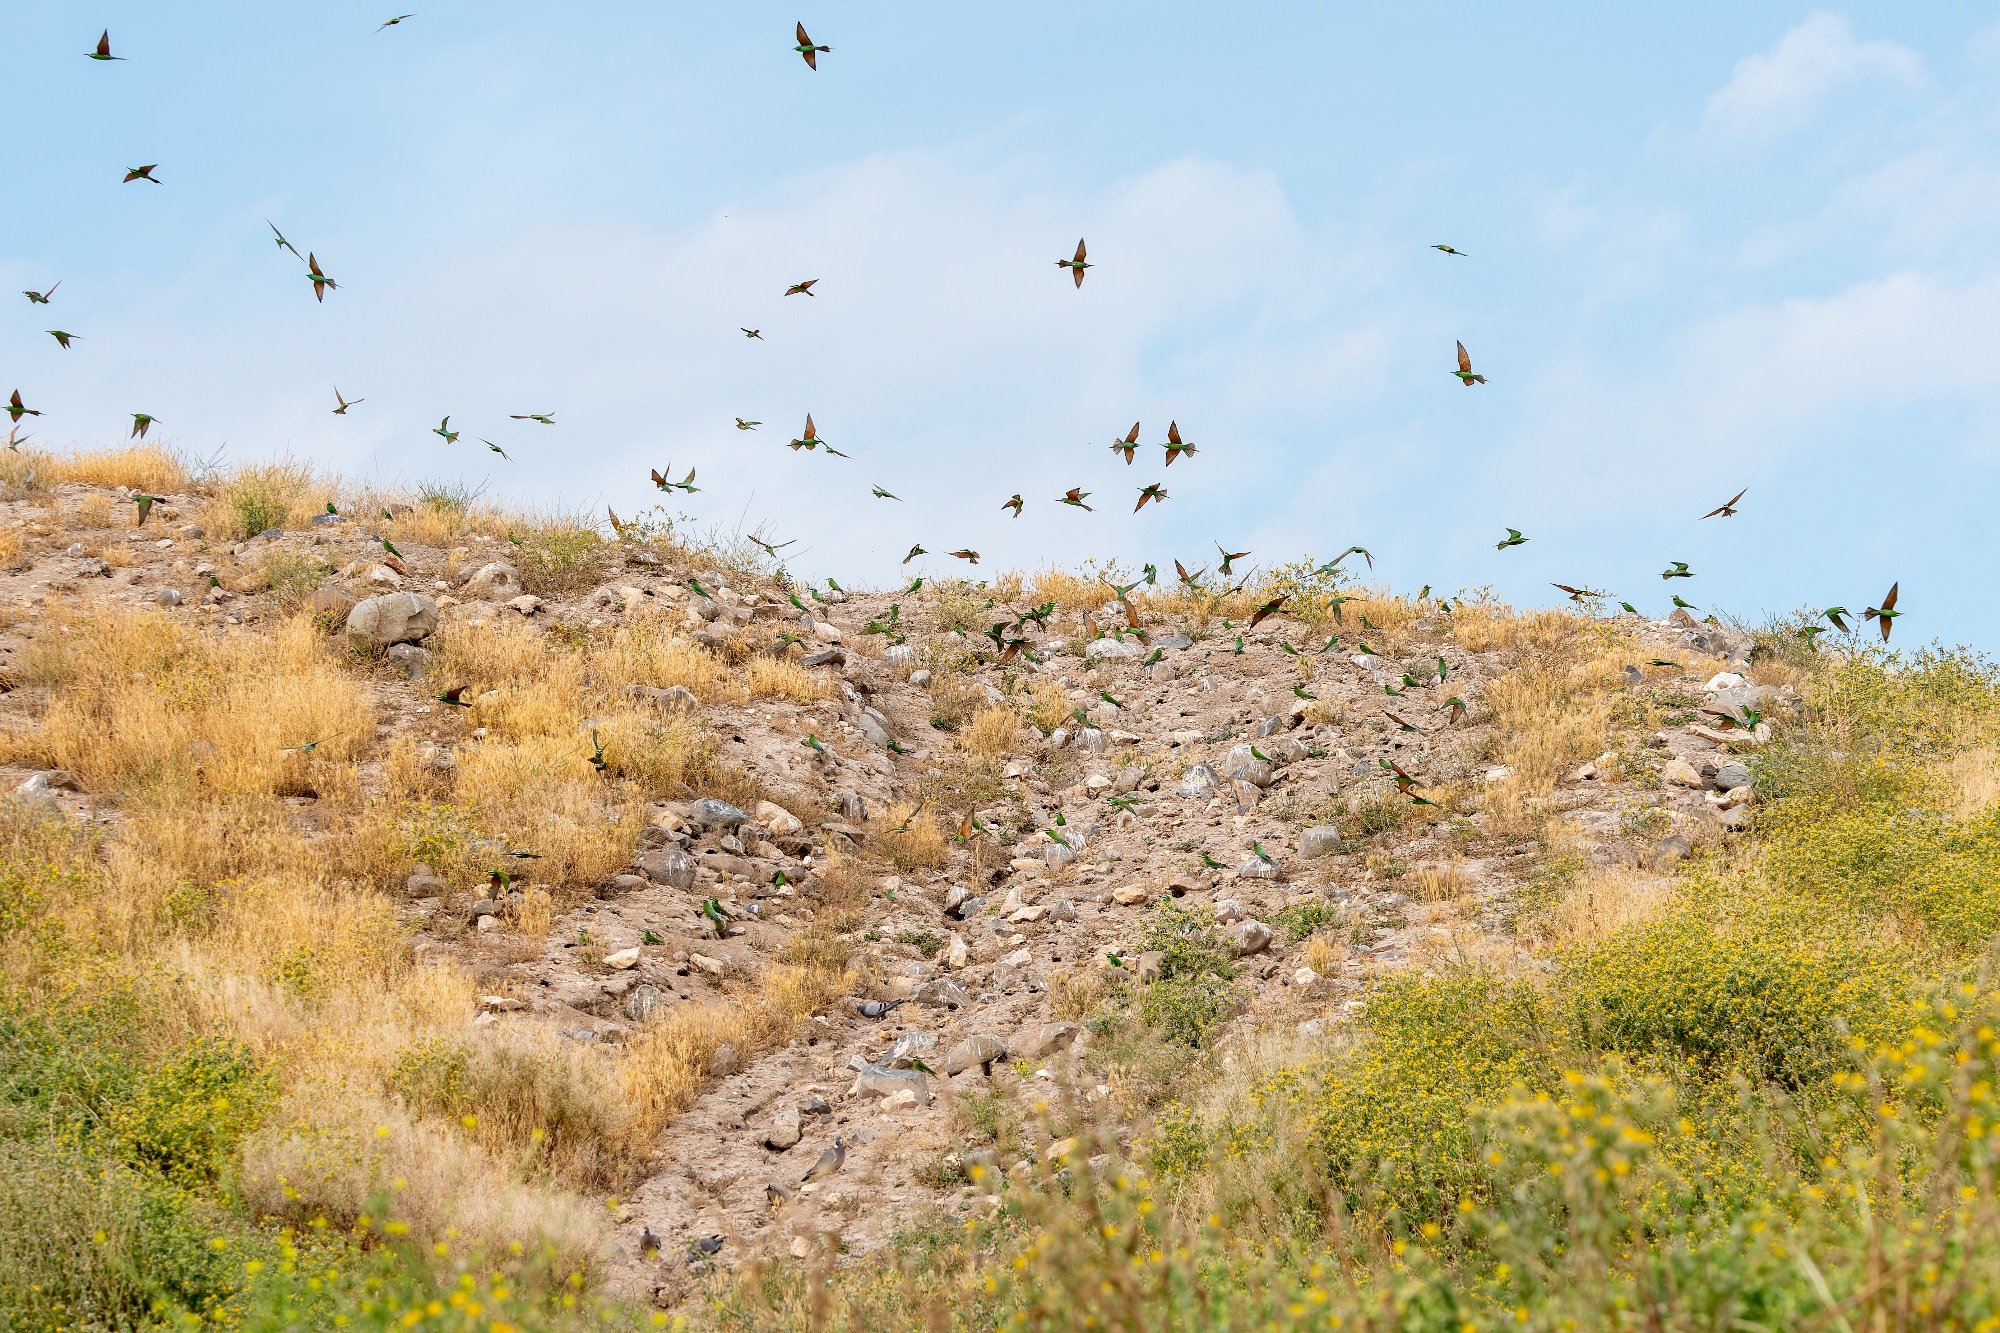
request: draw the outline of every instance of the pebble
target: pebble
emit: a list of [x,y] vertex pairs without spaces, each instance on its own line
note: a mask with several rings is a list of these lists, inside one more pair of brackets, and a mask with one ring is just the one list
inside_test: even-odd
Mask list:
[[1239,957],[1256,954],[1267,948],[1273,937],[1272,929],[1261,921],[1251,919],[1239,922],[1229,936],[1232,954]]
[[739,808],[719,799],[704,797],[692,802],[689,808],[689,818],[695,823],[706,828],[734,828],[748,821],[749,816]]
[[1338,852],[1341,840],[1339,828],[1333,826],[1317,826],[1303,831],[1300,836],[1299,853],[1301,859],[1310,860],[1322,858]]
[[619,970],[634,968],[640,960],[642,950],[637,945],[605,955],[603,961],[605,966]]

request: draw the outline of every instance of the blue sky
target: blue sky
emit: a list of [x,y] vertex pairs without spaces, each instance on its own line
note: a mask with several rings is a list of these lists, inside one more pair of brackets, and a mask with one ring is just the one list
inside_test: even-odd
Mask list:
[[[112,444],[141,410],[191,453],[310,458],[358,479],[488,481],[496,498],[593,511],[650,504],[649,467],[699,468],[700,493],[674,505],[695,522],[795,539],[799,572],[887,583],[910,544],[983,551],[985,569],[1102,557],[1210,564],[1218,540],[1268,563],[1364,543],[1397,589],[1490,585],[1523,604],[1555,600],[1550,581],[1589,582],[1659,613],[1669,594],[1751,618],[1807,604],[1865,606],[1901,579],[1904,636],[1995,645],[2000,614],[1979,567],[2000,461],[2000,24],[1968,7],[1197,5],[547,5],[410,1],[417,17],[375,32],[399,7],[20,3],[0,11],[10,82],[0,150],[0,385],[44,409],[34,439],[57,447]],[[321,306],[264,226],[268,216],[342,284]],[[785,450],[807,411],[851,463]],[[811,73],[788,48],[795,18],[835,49]],[[1082,234],[1097,264],[1080,293],[1054,265]],[[1200,452],[1163,471],[1157,446],[1171,417]],[[1466,390],[1446,373],[1461,337],[1491,383]],[[1137,418],[1151,447],[1129,468],[1105,448]],[[119,183],[124,168],[157,161],[162,186]],[[106,24],[123,64],[83,59]],[[1172,498],[1133,516],[1138,487],[1158,480]],[[1094,515],[1053,504],[1072,485],[1093,492]],[[1740,517],[1696,518],[1747,485]],[[466,436],[455,448],[428,432],[446,412]],[[555,429],[508,421],[508,413],[554,410]],[[63,280],[53,306],[11,294]],[[1667,586],[1658,573],[1676,559],[1698,576]],[[333,384],[365,405],[331,416]],[[1532,540],[1496,553],[1506,525]],[[817,298],[780,296],[815,276]]]

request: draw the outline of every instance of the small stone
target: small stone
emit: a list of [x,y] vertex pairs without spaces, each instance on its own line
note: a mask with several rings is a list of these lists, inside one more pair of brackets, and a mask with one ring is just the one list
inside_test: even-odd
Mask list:
[[955,1010],[968,1007],[972,999],[962,986],[948,979],[938,978],[927,983],[917,990],[915,997],[918,1003],[930,1006]]
[[513,1012],[525,1008],[525,1003],[518,998],[489,995],[480,997],[479,1008],[485,1012]]
[[155,603],[166,606],[178,606],[183,604],[185,600],[184,594],[178,588],[165,588],[154,594],[152,599]]
[[1685,836],[1674,834],[1663,838],[1649,849],[1644,859],[1647,869],[1662,870],[1692,855],[1692,844]]
[[749,817],[738,807],[718,799],[704,797],[693,802],[689,808],[689,817],[695,823],[706,828],[734,828],[747,822]]
[[1238,878],[1260,880],[1277,880],[1281,878],[1280,868],[1273,863],[1253,857],[1237,867],[1236,872]]
[[489,933],[500,928],[501,924],[496,916],[489,914],[482,914],[475,919],[475,929],[481,933]]
[[1273,936],[1272,928],[1260,921],[1251,919],[1239,922],[1230,935],[1231,954],[1239,957],[1256,954],[1268,947]]
[[685,890],[694,888],[698,878],[699,863],[685,852],[673,847],[664,847],[646,853],[637,858],[635,864],[648,880],[668,887]]
[[1006,1043],[1000,1038],[992,1034],[980,1033],[968,1037],[950,1049],[941,1059],[940,1066],[943,1073],[950,1076],[978,1065],[985,1072],[990,1073],[993,1063],[1006,1060],[1008,1053]]
[[953,933],[944,952],[946,966],[953,970],[962,970],[969,962],[969,945],[958,933]]
[[1067,1048],[1075,1042],[1079,1031],[1074,1023],[1059,1022],[1044,1024],[1031,1030],[1029,1034],[1018,1041],[1018,1054],[1023,1058],[1033,1060],[1042,1058],[1058,1050]]
[[1123,906],[1130,906],[1145,902],[1150,898],[1152,891],[1147,887],[1140,885],[1126,885],[1114,889],[1111,896],[1114,903]]
[[864,712],[856,720],[855,725],[869,743],[879,748],[887,748],[894,738],[888,728],[869,713]]
[[1205,799],[1214,795],[1220,786],[1215,772],[1207,763],[1198,763],[1189,767],[1176,790],[1178,796],[1187,799]]
[[1247,782],[1261,789],[1270,786],[1275,779],[1275,764],[1256,757],[1256,748],[1246,743],[1238,743],[1225,756],[1222,772],[1230,780]]
[[1340,832],[1336,826],[1319,826],[1304,830],[1300,836],[1299,855],[1304,860],[1320,859],[1338,852],[1341,840]]
[[1138,645],[1107,636],[1093,640],[1086,646],[1084,655],[1086,660],[1093,661],[1133,658],[1139,656],[1143,651]]
[[790,1256],[798,1260],[804,1260],[810,1257],[812,1251],[811,1242],[807,1236],[801,1234],[793,1237],[789,1247]]
[[782,837],[797,834],[803,830],[803,823],[788,810],[769,801],[759,801],[754,808],[754,819],[774,837]]
[[882,1063],[893,1068],[909,1068],[914,1059],[923,1058],[936,1048],[938,1038],[933,1032],[913,1030],[902,1034],[891,1047]]
[[624,1012],[628,1020],[635,1023],[644,1023],[659,1014],[666,1006],[666,994],[657,987],[647,984],[640,984],[631,991],[624,1006]]
[[1308,966],[1301,966],[1292,974],[1292,983],[1295,987],[1304,988],[1310,987],[1319,980],[1319,974]]
[[691,952],[689,956],[689,962],[691,966],[712,976],[720,976],[727,970],[724,961],[696,952]]
[[1019,924],[1035,923],[1040,921],[1047,915],[1048,909],[1045,905],[1024,905],[1010,913],[1007,919],[1011,922]]
[[1156,950],[1149,950],[1139,954],[1132,961],[1136,977],[1143,984],[1159,981],[1164,960],[1164,952]]
[[533,616],[543,605],[542,599],[529,594],[524,594],[508,600],[505,604],[511,609],[524,616]]
[[491,602],[510,602],[524,593],[517,567],[510,564],[496,561],[483,565],[465,579],[461,589],[469,598]]
[[1025,968],[1032,964],[1033,958],[1031,950],[1023,947],[1001,958],[998,965],[1001,969],[1018,968]]
[[634,968],[640,960],[641,950],[639,946],[635,946],[608,954],[603,959],[605,966],[619,970]]
[[854,1065],[857,1075],[854,1091],[856,1095],[887,1098],[901,1092],[910,1092],[915,1104],[928,1105],[932,1098],[928,1077],[922,1071],[914,1069],[897,1069],[860,1061],[857,1056]]
[[1745,805],[1723,810],[1719,820],[1720,826],[1726,831],[1734,833],[1744,831],[1751,827],[1754,821],[1753,807]]
[[400,643],[389,646],[384,655],[388,661],[402,670],[409,679],[418,679],[424,675],[429,657],[429,651],[415,644]]
[[1719,791],[1727,792],[1751,786],[1751,775],[1747,765],[1739,762],[1732,762],[1718,768],[1712,780],[1712,785]]
[[709,1067],[712,1075],[718,1077],[724,1077],[737,1071],[741,1064],[741,1056],[736,1047],[724,1041],[717,1046],[710,1059]]
[[395,592],[367,598],[355,603],[347,618],[345,631],[357,647],[369,649],[385,648],[395,643],[418,643],[436,630],[438,610],[436,600],[427,595],[407,592]]
[[1693,789],[1699,789],[1706,785],[1702,774],[1688,761],[1678,757],[1668,761],[1662,768],[1661,775],[1662,782],[1670,785]]
[[763,1138],[763,1145],[768,1149],[780,1152],[786,1151],[797,1144],[802,1136],[801,1115],[796,1104],[780,1108],[773,1116]]

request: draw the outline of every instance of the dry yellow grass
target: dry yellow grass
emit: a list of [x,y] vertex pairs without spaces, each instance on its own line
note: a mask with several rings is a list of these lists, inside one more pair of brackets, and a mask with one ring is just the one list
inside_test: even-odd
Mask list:
[[1455,860],[1441,863],[1428,863],[1417,866],[1409,877],[1412,893],[1420,901],[1434,904],[1451,903],[1462,898],[1471,891],[1472,882],[1463,865]]
[[25,527],[19,524],[10,524],[0,529],[0,571],[17,572],[28,568],[30,563],[26,553],[27,545]]
[[1027,711],[1028,720],[1045,734],[1069,719],[1078,705],[1059,680],[1050,677],[1037,675],[1026,684],[1030,702]]
[[1981,746],[1956,754],[1946,766],[1945,781],[1951,796],[1951,806],[1961,820],[1974,819],[1992,809],[2000,800],[2000,754],[1990,747]]
[[996,759],[1006,754],[1013,746],[1021,727],[1020,715],[1013,709],[1002,705],[989,705],[977,711],[959,733],[959,743],[969,753],[980,758]]
[[174,451],[158,445],[141,443],[132,446],[88,453],[44,455],[50,480],[165,495],[185,493],[194,484],[186,460]]
[[201,524],[212,536],[232,541],[255,536],[269,529],[297,527],[324,508],[334,495],[334,484],[320,476],[310,463],[293,459],[243,466],[215,480],[208,488],[200,513]]

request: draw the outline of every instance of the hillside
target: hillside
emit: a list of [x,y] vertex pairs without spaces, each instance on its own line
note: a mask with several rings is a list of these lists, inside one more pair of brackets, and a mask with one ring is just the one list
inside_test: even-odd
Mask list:
[[[1612,1327],[2000,1327],[1990,1109],[1996,1001],[1982,963],[2000,918],[1995,672],[1981,661],[1697,620],[1513,610],[1476,595],[1408,597],[1376,587],[1365,555],[1265,566],[1241,583],[1046,570],[880,591],[797,582],[756,547],[694,543],[658,513],[605,529],[586,516],[501,514],[446,488],[382,495],[284,464],[199,476],[164,451],[0,458],[0,791],[8,791],[0,856],[0,1303],[22,1328],[122,1327],[194,1317],[248,1326],[550,1327],[672,1319],[703,1327]],[[802,1180],[839,1143],[838,1171]]]

